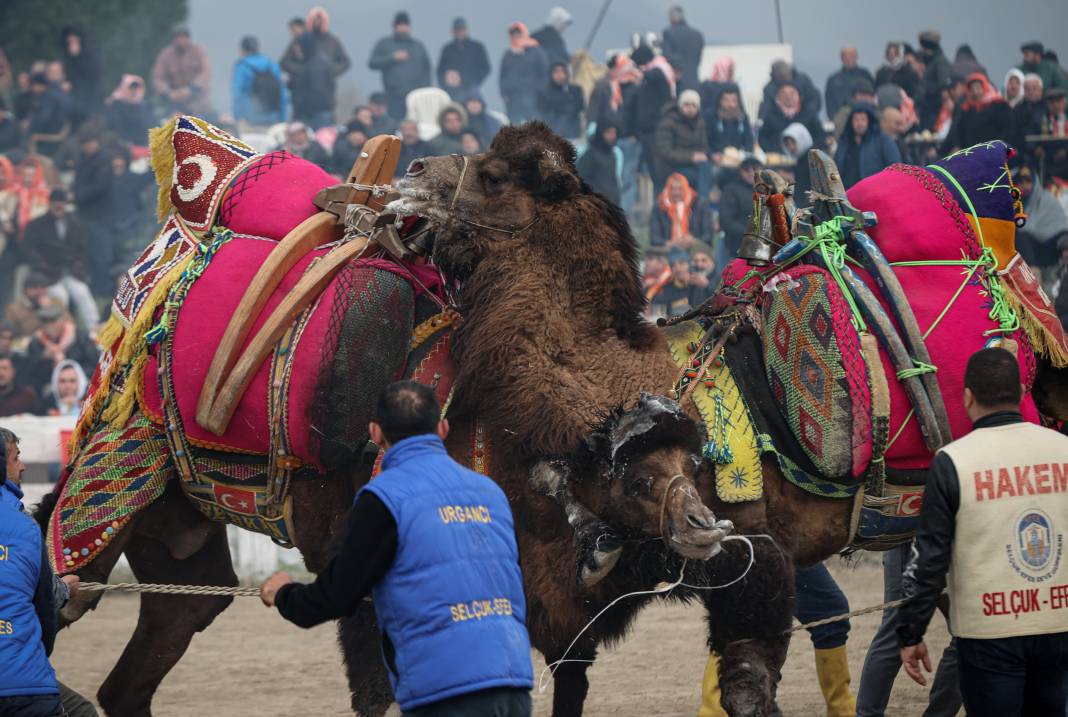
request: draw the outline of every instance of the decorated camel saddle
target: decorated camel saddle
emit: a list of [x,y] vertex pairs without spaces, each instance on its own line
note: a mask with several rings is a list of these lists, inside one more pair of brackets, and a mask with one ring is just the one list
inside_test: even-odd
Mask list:
[[[833,162],[818,150],[810,154],[814,190],[811,210],[795,210],[788,185],[771,172],[755,188],[753,217],[739,258],[728,266],[713,311],[740,317],[757,329],[747,341],[762,341],[763,367],[732,360],[731,346],[724,347],[719,374],[703,389],[713,458],[724,468],[716,486],[722,499],[740,501],[759,497],[759,480],[748,481],[761,455],[774,454],[788,480],[819,496],[856,497],[852,528],[854,548],[887,548],[910,538],[919,514],[925,477],[935,451],[971,430],[962,402],[964,369],[971,353],[998,344],[1016,353],[1027,392],[1021,409],[1026,420],[1041,420],[1030,394],[1038,359],[1060,368],[1068,364],[1068,341],[1037,279],[1014,249],[1015,229],[1025,221],[1007,165],[1012,150],[998,140],[963,150],[926,167],[895,165],[845,191]],[[668,329],[682,365],[702,349],[701,326],[689,321]],[[777,404],[779,416],[751,418],[745,404]]]
[[72,571],[92,559],[136,512],[156,499],[173,476],[203,514],[267,534],[282,545],[291,543],[289,482],[356,461],[366,442],[367,411],[385,384],[405,376],[433,385],[444,403],[454,375],[447,351],[455,315],[444,307],[441,274],[418,259],[420,228],[409,222],[400,229],[380,210],[399,155],[399,139],[382,136],[369,141],[343,185],[315,165],[282,151],[259,155],[232,135],[198,118],[182,116],[151,134],[152,161],[159,185],[160,233],[122,278],[109,320],[99,339],[105,350],[72,442],[72,457],[49,528],[52,561],[60,571]]

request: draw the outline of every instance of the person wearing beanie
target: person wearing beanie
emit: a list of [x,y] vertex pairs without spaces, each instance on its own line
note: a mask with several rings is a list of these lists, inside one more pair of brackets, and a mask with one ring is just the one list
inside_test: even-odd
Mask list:
[[467,115],[467,129],[475,133],[483,147],[488,147],[500,129],[501,125],[500,121],[488,113],[485,100],[481,92],[476,87],[468,90],[463,99],[463,106]]
[[676,5],[669,9],[669,26],[662,31],[662,52],[672,66],[678,69],[681,74],[679,81],[680,87],[686,89],[697,89],[699,85],[698,70],[705,43],[703,33],[687,24],[683,7]]
[[817,117],[822,107],[822,100],[820,92],[810,77],[805,73],[800,71],[792,64],[784,60],[777,60],[771,64],[769,82],[763,87],[762,100],[758,112],[762,120],[775,102],[780,89],[784,85],[793,85],[799,93],[800,108],[814,117]]
[[453,21],[452,28],[453,40],[442,47],[437,68],[437,77],[438,85],[447,90],[454,85],[459,89],[453,99],[462,100],[470,90],[479,88],[489,75],[491,70],[489,58],[483,43],[471,38],[467,22],[464,18],[458,17]]
[[582,135],[581,114],[585,108],[585,98],[581,88],[570,82],[570,74],[568,66],[563,63],[553,63],[550,69],[549,83],[538,92],[537,103],[539,117],[556,133],[567,139],[576,140]]
[[922,129],[933,130],[942,107],[942,92],[952,74],[951,63],[942,51],[940,33],[934,30],[928,30],[919,34],[920,56],[924,63],[924,70],[919,90],[915,98]]
[[546,24],[530,36],[537,41],[547,55],[550,63],[563,63],[569,66],[571,58],[562,34],[572,23],[572,16],[570,12],[561,6],[554,6],[549,12]]
[[654,151],[656,171],[655,185],[660,188],[667,176],[673,173],[681,173],[697,191],[701,198],[705,199],[711,186],[711,169],[706,128],[700,112],[700,94],[694,90],[686,90],[680,93],[675,104],[667,106],[656,128]]
[[293,120],[308,124],[314,130],[333,125],[336,120],[336,77],[330,59],[323,53],[314,33],[309,31],[300,35],[295,40],[301,59],[290,75],[290,87],[292,92]]
[[[883,103],[877,98],[873,84],[863,79],[859,79],[854,85],[851,93],[849,102],[841,107],[831,118],[834,128],[834,136],[839,139],[845,130],[853,111],[853,106],[858,102],[866,103],[876,107],[884,107]],[[889,105],[901,107],[900,89],[888,84],[883,91],[896,91],[897,95],[895,99],[896,105]]]
[[368,62],[370,69],[380,71],[382,75],[382,84],[387,97],[388,110],[391,117],[398,121],[404,118],[407,112],[405,100],[410,91],[432,85],[431,63],[425,46],[411,36],[411,21],[407,12],[400,11],[395,14],[393,21],[393,33],[378,40],[375,44]]

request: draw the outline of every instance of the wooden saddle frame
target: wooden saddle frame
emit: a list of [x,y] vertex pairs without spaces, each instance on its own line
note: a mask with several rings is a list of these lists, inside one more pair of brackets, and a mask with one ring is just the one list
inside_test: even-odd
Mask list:
[[[223,435],[244,393],[260,365],[289,326],[322,292],[347,262],[372,250],[374,242],[367,233],[335,247],[312,266],[272,312],[245,347],[245,343],[255,321],[284,277],[302,257],[318,247],[342,239],[345,216],[322,210],[295,227],[274,247],[249,284],[229,321],[206,375],[196,408],[196,421],[205,429],[216,435]],[[364,146],[343,185],[349,188],[344,204],[363,204],[375,212],[382,211],[384,204],[382,193],[376,188],[389,183],[397,166],[401,147],[400,140],[394,136],[380,135],[369,140]]]

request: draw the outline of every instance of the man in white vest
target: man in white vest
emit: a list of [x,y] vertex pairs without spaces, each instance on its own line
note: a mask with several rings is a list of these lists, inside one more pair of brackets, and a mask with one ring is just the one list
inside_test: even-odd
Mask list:
[[921,518],[902,589],[907,601],[899,610],[898,632],[902,661],[908,674],[921,685],[927,684],[919,666],[932,671],[923,635],[948,577],[951,632],[958,638],[959,668],[962,697],[969,717],[1029,715],[1064,716],[1068,699],[1068,557],[1065,552],[1068,529],[1068,436],[1024,421],[1019,411],[1022,393],[1017,358],[1002,348],[981,349],[969,359],[965,375],[964,403],[974,428],[970,434],[944,447],[935,457],[927,484]]

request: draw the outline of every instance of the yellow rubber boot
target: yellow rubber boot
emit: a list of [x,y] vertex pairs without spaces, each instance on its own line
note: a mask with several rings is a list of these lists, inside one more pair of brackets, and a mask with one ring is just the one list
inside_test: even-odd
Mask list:
[[711,653],[705,668],[702,684],[702,699],[697,717],[729,717],[721,705],[721,695],[718,682],[719,660],[715,653]]
[[834,648],[815,650],[816,669],[819,683],[827,708],[827,717],[855,717],[856,709],[856,700],[850,689],[850,675],[846,645]]

